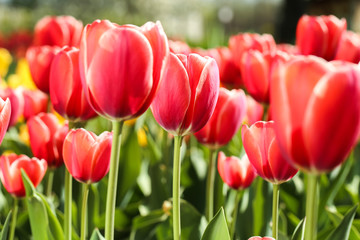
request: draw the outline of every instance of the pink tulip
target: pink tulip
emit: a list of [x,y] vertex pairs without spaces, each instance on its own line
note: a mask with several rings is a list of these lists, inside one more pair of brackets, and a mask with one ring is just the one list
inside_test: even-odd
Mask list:
[[63,164],[63,160],[62,153],[63,142],[68,131],[68,125],[61,125],[55,115],[50,113],[41,113],[35,116],[34,116],[27,121],[27,125],[29,133],[30,142],[30,146],[34,156],[40,159],[44,159],[47,161],[49,168],[55,168],[59,167]]
[[240,159],[234,156],[226,157],[223,152],[219,152],[218,157],[218,171],[220,176],[224,182],[230,187],[234,189],[244,189],[250,186],[256,176],[256,174],[246,155],[245,155]]
[[72,121],[83,120],[87,120],[97,115],[96,114],[88,102],[85,96],[85,93],[82,87],[79,69],[79,50],[76,48],[65,47],[57,54],[52,62],[50,74],[50,96],[52,104],[56,112],[57,112],[62,116]]
[[349,62],[358,63],[360,60],[360,35],[357,33],[350,31],[345,31],[341,36],[334,60],[338,60],[349,61]]
[[23,115],[24,107],[24,99],[20,88],[16,89],[7,88],[5,89],[0,89],[0,98],[4,100],[9,99],[11,104],[11,113],[10,118],[9,127],[13,126],[18,122],[20,117]]
[[270,237],[263,237],[255,236],[248,239],[249,240],[276,240],[274,238]]
[[247,112],[243,122],[249,125],[251,125],[254,123],[258,121],[261,121],[263,116],[264,110],[264,109],[263,105],[258,102],[251,97],[250,95],[246,95],[247,99],[246,98],[247,108]]
[[325,16],[313,16],[303,15],[298,22],[296,33],[296,44],[299,48],[299,52],[304,55],[315,55],[323,58],[327,60],[331,60],[334,59],[337,47],[342,33],[346,31],[347,24],[345,19],[339,19],[333,15]]
[[49,79],[51,63],[55,56],[60,50],[60,48],[56,46],[33,46],[28,49],[26,53],[26,58],[29,64],[30,71],[34,82],[37,87],[42,91],[49,94]]
[[45,112],[47,111],[48,101],[48,95],[39,90],[32,90],[24,89],[23,88],[22,93],[24,100],[24,108],[23,115],[25,119],[26,120],[40,113],[41,112]]
[[0,98],[0,143],[1,143],[3,139],[8,128],[11,116],[11,104],[9,99],[4,100]]
[[16,197],[25,197],[25,188],[23,182],[21,173],[21,169],[23,169],[35,187],[40,183],[45,174],[47,169],[47,165],[46,161],[42,159],[40,160],[36,158],[30,158],[25,155],[21,155],[12,154],[8,155],[4,155],[0,157],[0,176],[2,183],[7,191],[12,195]]
[[262,102],[269,103],[269,94],[271,83],[272,74],[277,65],[289,60],[290,56],[284,52],[278,51],[268,52],[262,53],[257,50],[249,50],[243,54],[240,67],[242,77],[245,87],[251,96],[257,101]]
[[96,136],[95,134],[84,129],[77,129],[75,130],[71,130],[67,135],[64,141],[63,150],[63,156],[65,165],[72,176],[77,180],[86,183],[92,183],[100,181],[109,171],[110,163],[110,158],[112,139],[112,133],[107,132],[103,132],[100,136]]
[[171,52],[175,54],[183,54],[187,55],[191,53],[191,49],[187,43],[182,41],[177,40],[170,40],[168,41],[169,45],[170,51]]
[[297,172],[298,170],[292,167],[282,155],[277,142],[273,126],[275,122],[257,122],[250,127],[243,125],[242,130],[242,135],[243,145],[246,153],[252,165],[259,176],[268,181],[274,184],[280,184],[291,179]]
[[241,125],[242,121],[245,116],[246,112],[246,100],[245,93],[241,90],[235,90],[230,91],[224,88],[220,88],[218,100],[213,114],[210,119],[203,128],[194,134],[198,141],[203,144],[208,146],[208,147],[216,149],[228,143],[238,131]]
[[45,45],[62,47],[67,45],[68,46],[79,46],[80,39],[83,28],[82,22],[78,20],[71,16],[46,16],[39,20],[36,25],[34,32],[34,45],[41,46]]
[[102,21],[98,20],[85,27],[82,37],[80,49],[80,72],[83,86],[86,95],[90,104],[97,113],[111,119],[121,120],[125,120],[137,117],[147,110],[157,92],[164,69],[165,64],[168,58],[169,50],[167,39],[160,22],[155,23],[149,22],[141,27],[130,25],[119,26],[106,20]]
[[152,112],[157,122],[165,129],[169,132],[175,135],[182,136],[198,131],[207,123],[214,111],[219,93],[219,74],[217,65],[214,59],[207,57],[202,57],[196,54],[184,55],[180,54],[176,55],[171,53],[167,67],[164,73],[164,78],[158,93],[155,98],[151,107]]
[[316,174],[330,171],[342,163],[356,142],[360,126],[360,71],[358,66],[354,64],[332,64],[313,56],[299,56],[279,67],[274,75],[271,91],[272,114],[275,124],[275,130],[280,148],[287,160],[297,167],[307,172]]

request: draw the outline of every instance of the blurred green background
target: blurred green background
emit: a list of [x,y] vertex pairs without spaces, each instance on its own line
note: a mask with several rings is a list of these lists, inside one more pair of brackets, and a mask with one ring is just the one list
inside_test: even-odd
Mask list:
[[290,43],[294,42],[296,24],[299,18],[303,14],[319,15],[324,14],[331,14],[348,19],[348,29],[360,32],[360,0],[354,0],[120,0],[0,0],[0,32],[5,35],[15,30],[24,29],[32,30],[36,22],[45,15],[71,15],[87,24],[97,19],[107,19],[120,24],[130,24],[141,25],[148,21],[160,20],[169,38],[184,40],[193,46],[210,47],[227,44],[228,37],[239,32],[248,32],[269,33],[274,35],[275,40],[279,43],[285,42]]

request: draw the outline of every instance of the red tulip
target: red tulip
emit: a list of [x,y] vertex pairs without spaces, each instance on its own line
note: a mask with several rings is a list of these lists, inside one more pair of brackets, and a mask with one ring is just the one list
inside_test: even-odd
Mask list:
[[35,26],[34,35],[34,45],[40,46],[44,45],[64,47],[65,45],[70,46],[79,46],[80,39],[83,28],[82,22],[78,20],[71,16],[46,16],[39,20]]
[[337,60],[350,61],[348,62],[358,63],[360,60],[360,35],[354,32],[350,31],[345,31],[342,35],[340,39],[336,54],[334,59]]
[[339,19],[336,17],[331,15],[327,16],[312,16],[304,15],[299,19],[296,31],[296,45],[298,46],[300,53],[304,55],[308,55],[312,54],[323,58],[327,60],[330,60],[334,59],[337,47],[342,33],[346,31],[347,24],[345,19]]
[[243,145],[246,153],[252,165],[259,176],[268,181],[274,184],[279,184],[289,180],[296,174],[298,170],[293,168],[282,155],[277,142],[274,129],[273,127],[274,123],[272,122],[257,122],[250,127],[243,125],[242,130],[242,135]]
[[11,104],[11,114],[10,118],[9,127],[13,126],[18,122],[20,117],[22,116],[24,109],[24,99],[22,94],[22,90],[20,88],[16,89],[7,88],[5,89],[0,89],[0,97],[4,100],[8,98],[10,100]]
[[80,48],[80,71],[83,85],[85,92],[90,104],[96,112],[111,119],[124,120],[134,118],[144,113],[151,103],[159,87],[161,77],[164,65],[168,57],[169,49],[166,36],[159,21],[156,23],[149,22],[141,27],[130,25],[119,26],[106,20],[100,21],[98,20],[85,27]]
[[11,34],[7,41],[7,45],[6,48],[13,53],[16,57],[18,59],[25,57],[26,50],[27,50],[32,43],[33,39],[33,33],[27,30],[17,30]]
[[27,123],[28,131],[29,131],[30,145],[32,151],[35,157],[46,160],[50,168],[56,168],[62,165],[63,161],[62,152],[63,142],[68,132],[68,125],[61,125],[55,115],[50,113],[41,113],[29,119]]
[[226,157],[223,152],[219,152],[218,157],[218,171],[220,176],[224,182],[230,187],[234,189],[244,189],[250,186],[256,176],[256,174],[246,155],[245,155],[240,159],[234,156]]
[[255,236],[248,239],[249,240],[276,240],[274,238],[270,237],[263,237]]
[[272,36],[273,35],[268,34],[258,35],[260,34],[252,33],[241,33],[230,37],[229,42],[229,47],[232,53],[233,57],[234,60],[238,67],[240,68],[242,58],[244,53],[249,50],[258,50],[261,52],[273,51],[276,50],[276,45],[275,41]]
[[284,52],[291,55],[298,55],[299,53],[298,47],[295,45],[284,43],[279,43],[281,44],[277,44],[277,50]]
[[198,141],[203,144],[208,146],[208,147],[216,149],[228,143],[238,131],[241,125],[242,121],[245,116],[246,112],[246,98],[245,94],[242,89],[230,91],[224,88],[220,88],[218,100],[213,114],[210,119],[202,129],[194,134]]
[[30,119],[29,118],[38,114],[41,112],[45,112],[47,111],[48,101],[48,95],[39,90],[34,90],[24,89],[23,88],[22,93],[24,100],[24,108],[23,115],[25,119],[26,120]]
[[35,187],[40,183],[45,174],[47,169],[47,165],[46,161],[42,159],[40,160],[36,158],[30,158],[25,155],[21,155],[11,154],[6,156],[4,155],[0,157],[0,176],[2,183],[7,191],[11,194],[16,197],[25,197],[25,188],[22,179],[21,173],[21,169],[23,169]]
[[192,52],[190,47],[185,42],[181,41],[170,40],[168,41],[169,45],[170,51],[175,54],[183,54],[187,55],[191,53]]
[[56,46],[51,47],[49,46],[33,46],[28,49],[26,53],[26,58],[29,63],[29,66],[32,77],[35,84],[40,90],[46,93],[49,93],[49,79],[51,63],[55,56],[60,50],[60,48]]
[[9,99],[4,100],[0,98],[0,143],[1,143],[8,128],[11,116],[11,104]]
[[246,98],[247,107],[247,111],[244,121],[246,124],[251,125],[256,122],[262,120],[264,109],[263,105],[258,102],[251,97],[250,95],[246,95],[247,99]]
[[262,53],[256,50],[249,50],[243,54],[240,67],[241,72],[243,81],[246,88],[250,95],[257,101],[262,102],[269,103],[269,91],[271,84],[271,77],[274,69],[277,65],[286,61],[291,57],[284,52],[278,51],[268,52]]
[[274,75],[271,91],[272,114],[275,124],[275,130],[280,148],[291,163],[304,171],[316,174],[330,171],[343,162],[349,152],[356,142],[359,131],[360,115],[360,71],[358,66],[354,64],[332,64],[313,56],[306,57],[299,56],[279,67]]
[[72,121],[81,120],[87,120],[97,115],[96,114],[86,99],[85,93],[82,87],[79,69],[79,50],[76,48],[65,47],[57,54],[52,62],[50,74],[50,96],[53,107],[60,115]]
[[164,73],[164,78],[158,93],[155,98],[151,107],[152,112],[157,122],[165,129],[172,134],[182,136],[198,131],[207,123],[214,111],[219,93],[219,74],[217,65],[214,59],[207,57],[202,57],[196,54],[184,55],[180,54],[176,55],[171,53],[167,67]]
[[95,134],[84,129],[76,129],[69,132],[64,141],[63,150],[64,163],[71,175],[77,180],[86,183],[92,183],[100,181],[109,171],[110,163],[110,158],[112,139],[112,133],[104,132],[101,135],[97,136]]

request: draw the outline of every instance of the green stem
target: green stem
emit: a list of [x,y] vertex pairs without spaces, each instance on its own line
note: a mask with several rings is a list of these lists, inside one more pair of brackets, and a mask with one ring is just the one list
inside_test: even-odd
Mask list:
[[175,240],[179,240],[181,235],[181,231],[180,212],[180,174],[181,170],[180,153],[180,149],[182,140],[182,136],[175,136],[174,139],[174,151],[173,172],[173,239]]
[[110,164],[109,177],[108,181],[107,196],[106,204],[105,227],[105,240],[114,240],[114,220],[115,214],[116,194],[118,177],[118,173],[120,158],[120,153],[121,139],[122,133],[123,121],[112,121],[113,129],[113,135]]
[[55,174],[54,170],[49,170],[48,173],[48,179],[47,183],[46,196],[50,196],[52,192],[53,181],[54,177],[54,172]]
[[11,225],[9,236],[9,240],[13,240],[15,235],[15,231],[17,218],[18,206],[18,199],[16,198],[14,198],[14,204],[12,216]]
[[216,155],[217,151],[213,149],[210,149],[209,159],[209,163],[207,177],[206,197],[206,217],[209,222],[213,217],[214,213],[214,189],[215,171]]
[[89,190],[89,184],[83,184],[83,193],[82,206],[81,223],[81,240],[85,240],[86,238],[87,230],[86,232],[87,226],[87,205]]
[[64,229],[65,239],[67,240],[71,240],[72,226],[72,177],[66,168],[65,169],[65,193],[64,212]]
[[240,201],[244,193],[244,190],[238,190],[236,194],[235,203],[233,212],[233,216],[230,228],[230,233],[231,239],[234,239],[236,230],[235,229],[237,220],[239,205],[240,205]]
[[309,173],[307,175],[307,180],[306,211],[305,232],[305,239],[308,240],[314,240],[316,239],[317,231],[317,222],[318,206],[317,185],[317,175]]
[[279,195],[280,185],[278,184],[273,184],[273,195],[272,212],[272,237],[276,239],[278,239],[278,218],[279,214],[278,213],[279,199]]

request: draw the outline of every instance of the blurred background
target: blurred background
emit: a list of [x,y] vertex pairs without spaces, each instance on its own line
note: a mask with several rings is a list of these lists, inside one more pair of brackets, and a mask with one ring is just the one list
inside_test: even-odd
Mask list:
[[242,32],[249,32],[268,33],[272,34],[278,43],[294,43],[296,23],[302,14],[318,15],[325,14],[333,14],[337,16],[346,18],[348,25],[348,29],[358,32],[360,31],[360,0],[354,0],[120,0],[60,0],[0,0],[0,33],[6,37],[14,31],[25,30],[32,30],[36,22],[45,15],[71,15],[78,19],[82,20],[84,24],[90,23],[96,19],[108,19],[119,24],[130,24],[141,25],[148,21],[160,20],[169,38],[187,41],[191,46],[211,47],[226,45],[230,35]]

